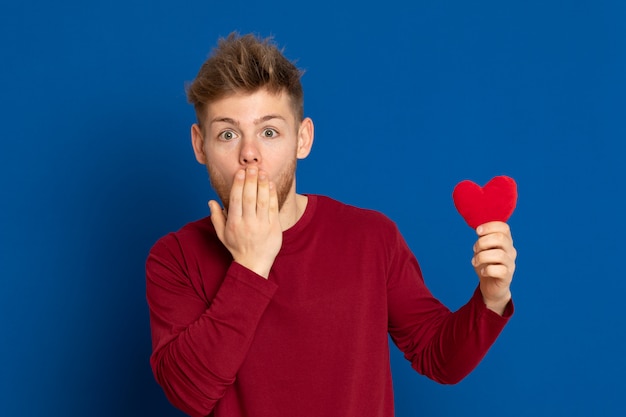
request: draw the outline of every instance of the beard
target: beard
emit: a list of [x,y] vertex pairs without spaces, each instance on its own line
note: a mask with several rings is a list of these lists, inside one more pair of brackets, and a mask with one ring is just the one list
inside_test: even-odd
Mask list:
[[[279,211],[281,210],[294,184],[297,159],[295,156],[282,171],[276,175],[276,178],[270,178],[275,184],[277,194]],[[229,207],[230,193],[232,185],[232,181],[228,181],[210,165],[207,165],[207,169],[209,176],[210,184],[218,196],[221,201],[223,206],[228,214]]]

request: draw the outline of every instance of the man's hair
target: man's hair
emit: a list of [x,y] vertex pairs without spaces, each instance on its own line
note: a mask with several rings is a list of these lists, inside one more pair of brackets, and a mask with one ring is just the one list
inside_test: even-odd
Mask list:
[[207,105],[235,93],[253,93],[264,87],[273,94],[287,93],[292,104],[297,123],[303,119],[303,91],[300,79],[303,72],[297,68],[293,62],[289,61],[277,47],[271,37],[262,39],[250,34],[241,36],[234,31],[226,38],[220,38],[216,47],[200,69],[194,81],[187,86],[187,97],[189,102],[194,105],[198,122],[201,126],[206,114]]

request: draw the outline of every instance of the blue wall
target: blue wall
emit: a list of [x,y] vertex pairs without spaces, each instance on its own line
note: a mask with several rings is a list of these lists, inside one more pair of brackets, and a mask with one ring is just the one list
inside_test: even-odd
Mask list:
[[235,30],[272,35],[305,70],[306,113],[316,121],[316,142],[311,156],[299,165],[298,191],[326,194],[355,205],[381,210],[397,222],[422,265],[429,286],[450,308],[458,308],[470,295],[476,280],[469,264],[474,236],[453,208],[450,191],[465,177],[481,183],[500,173],[515,177],[519,187],[519,205],[510,222],[520,255],[513,288],[518,313],[476,371],[457,386],[440,386],[414,373],[394,347],[392,357],[398,416],[483,416],[626,415],[624,295],[624,202],[626,118],[626,3],[619,1],[432,1],[342,2],[140,1],[103,2],[39,1],[3,2],[0,6],[0,282],[0,416],[177,416],[152,378],[148,363],[150,343],[144,288],[144,260],[156,238],[208,213],[206,201],[213,197],[203,167],[194,162],[188,130],[195,117],[184,96],[184,83],[192,79],[218,37]]

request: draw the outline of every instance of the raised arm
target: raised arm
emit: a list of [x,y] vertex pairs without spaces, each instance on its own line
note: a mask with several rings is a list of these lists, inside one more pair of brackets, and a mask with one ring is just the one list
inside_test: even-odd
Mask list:
[[276,285],[234,262],[227,269],[212,300],[207,302],[201,288],[191,282],[187,267],[174,239],[167,237],[154,246],[147,260],[147,297],[150,311],[153,351],[150,362],[156,379],[173,405],[193,416],[207,416],[233,382],[246,355],[258,324],[276,289]]
[[276,192],[265,173],[255,168],[246,171],[240,170],[235,176],[230,195],[228,214],[224,213],[214,201],[210,203],[211,219],[220,242],[212,249],[192,246],[190,254],[185,253],[175,235],[169,235],[159,241],[152,249],[147,261],[147,289],[153,344],[151,363],[155,377],[173,404],[192,416],[207,416],[233,382],[246,356],[258,324],[276,289],[276,285],[268,279],[270,270],[282,244],[282,231],[278,217],[278,206]]
[[[477,267],[482,281],[468,302],[456,312],[452,312],[436,299],[425,285],[417,262],[399,235],[398,249],[390,270],[388,285],[388,297],[389,329],[392,339],[417,371],[440,383],[452,384],[460,381],[477,366],[501,332],[513,312],[508,285],[504,288],[499,285],[510,283],[510,279],[498,275],[499,267],[492,268],[491,265],[500,265],[500,254],[484,254],[483,246],[491,248],[493,244],[484,241],[476,245],[477,253],[483,253],[472,262]],[[488,296],[498,300],[501,310],[496,312],[489,308],[481,289],[486,285],[491,291]]]

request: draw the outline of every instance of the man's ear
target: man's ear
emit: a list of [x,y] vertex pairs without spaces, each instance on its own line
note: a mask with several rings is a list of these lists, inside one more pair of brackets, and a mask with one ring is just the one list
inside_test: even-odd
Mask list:
[[204,150],[204,138],[201,127],[197,124],[193,124],[191,128],[191,133],[192,145],[197,161],[201,164],[206,165],[206,156]]
[[309,154],[311,150],[313,144],[314,138],[314,125],[312,119],[307,117],[301,122],[298,133],[298,144],[297,151],[296,155],[298,159],[302,159],[306,158]]

